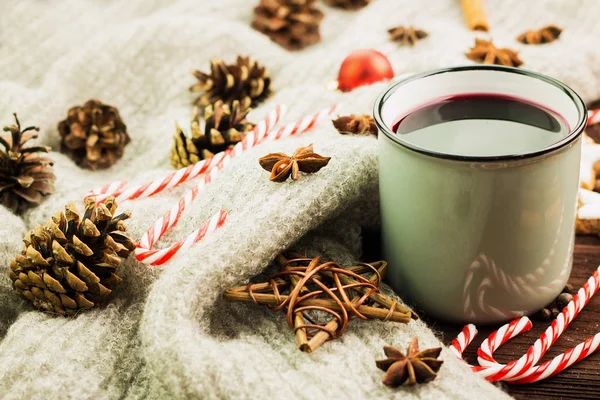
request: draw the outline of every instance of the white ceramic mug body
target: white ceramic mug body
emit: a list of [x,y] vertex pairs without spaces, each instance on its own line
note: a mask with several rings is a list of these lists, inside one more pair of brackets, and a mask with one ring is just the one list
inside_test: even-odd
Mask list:
[[[552,301],[564,287],[571,270],[580,157],[581,137],[586,121],[585,105],[571,89],[552,79],[532,72],[502,67],[475,66],[444,69],[414,76],[392,85],[376,102],[374,113],[379,129],[381,210],[384,250],[389,263],[388,278],[393,288],[427,314],[450,321],[486,323],[498,322],[533,313]],[[498,156],[464,156],[438,153],[406,143],[391,131],[398,117],[435,98],[473,92],[505,95],[523,99],[555,111],[565,119],[570,129],[568,136],[552,145],[529,153]]]

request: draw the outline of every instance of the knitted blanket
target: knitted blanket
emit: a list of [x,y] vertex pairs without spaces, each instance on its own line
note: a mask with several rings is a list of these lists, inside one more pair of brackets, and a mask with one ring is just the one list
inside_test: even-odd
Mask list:
[[[226,226],[165,267],[154,268],[138,263],[132,255],[118,271],[124,279],[109,305],[67,319],[37,312],[13,293],[7,271],[9,262],[21,249],[24,232],[45,221],[69,201],[80,201],[87,190],[120,178],[137,184],[170,172],[169,149],[176,119],[185,127],[190,117],[192,96],[186,90],[193,82],[192,69],[208,70],[208,60],[219,57],[232,62],[237,54],[252,56],[270,70],[275,94],[249,115],[256,122],[276,104],[288,104],[286,123],[335,103],[341,104],[345,113],[370,113],[375,97],[387,86],[384,82],[343,94],[325,89],[345,56],[355,48],[376,48],[389,56],[397,74],[471,62],[462,55],[473,44],[476,34],[465,29],[458,0],[375,0],[361,11],[347,12],[320,5],[326,16],[321,26],[322,42],[299,53],[289,53],[249,27],[254,2],[247,0],[141,0],[67,1],[2,0],[0,16],[0,123],[11,124],[11,112],[17,111],[24,124],[42,126],[40,142],[58,149],[57,125],[70,107],[94,97],[119,108],[132,140],[123,159],[107,171],[92,172],[78,168],[69,158],[57,152],[50,154],[55,161],[56,192],[40,206],[19,217],[2,208],[0,230],[0,397],[8,399],[51,398],[135,399],[140,398],[305,398],[502,399],[508,396],[473,373],[444,349],[444,364],[436,380],[426,385],[390,389],[379,383],[383,373],[375,367],[375,360],[382,358],[382,346],[389,344],[404,348],[415,334],[424,348],[441,345],[432,331],[421,320],[405,324],[354,320],[342,338],[326,343],[312,354],[300,353],[283,316],[252,304],[230,304],[221,299],[222,292],[258,273],[282,250],[292,247],[311,256],[319,254],[347,266],[359,258],[361,227],[378,227],[377,147],[375,138],[341,137],[327,121],[301,137],[262,145],[235,159],[208,188],[161,243],[169,244],[187,235],[221,207],[230,212]],[[600,54],[598,50],[600,3],[594,0],[488,0],[494,42],[518,49],[526,68],[546,73],[568,83],[588,101],[600,96]],[[277,151],[289,152],[313,142],[318,153],[332,157],[330,164],[317,174],[303,175],[298,182],[272,183],[256,161],[260,156]],[[129,230],[136,239],[185,192],[189,185],[149,199],[123,203],[119,208],[132,210]],[[559,41],[544,46],[523,46],[513,40],[519,33],[553,23],[566,28]],[[386,28],[403,24],[421,27],[431,34],[412,49],[388,41]]]

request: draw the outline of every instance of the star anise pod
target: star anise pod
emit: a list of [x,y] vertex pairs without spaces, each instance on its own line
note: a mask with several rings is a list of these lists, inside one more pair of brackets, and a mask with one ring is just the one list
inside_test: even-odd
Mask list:
[[377,137],[378,130],[374,120],[369,114],[357,115],[353,114],[348,116],[342,116],[332,121],[335,128],[342,134],[369,136],[372,135]]
[[418,338],[414,337],[408,346],[406,355],[396,348],[391,346],[384,346],[384,353],[388,358],[384,360],[380,360],[376,361],[376,366],[380,369],[387,372],[382,379],[382,383],[390,387],[397,387],[406,382],[410,385],[418,383],[426,383],[435,379],[436,375],[444,362],[438,359],[442,349],[440,348],[433,348],[419,351],[418,344]]
[[540,29],[528,31],[518,36],[517,39],[520,42],[526,44],[542,44],[551,42],[557,39],[560,35],[563,29],[555,25],[549,25]]
[[299,148],[291,157],[283,153],[271,153],[259,159],[259,163],[264,170],[271,171],[270,180],[276,182],[285,182],[291,174],[293,180],[299,180],[299,171],[307,173],[313,173],[318,171],[329,163],[330,157],[324,157],[318,154],[314,153],[312,144],[308,146]]
[[418,40],[425,38],[428,36],[427,32],[415,28],[411,26],[407,27],[400,26],[389,29],[388,32],[392,41],[400,42],[404,45],[409,45],[413,46]]
[[519,59],[518,52],[508,48],[497,48],[492,42],[481,39],[476,39],[475,44],[469,52],[465,53],[466,57],[474,61],[481,62],[485,64],[495,64],[513,67],[517,67],[523,64],[522,60]]

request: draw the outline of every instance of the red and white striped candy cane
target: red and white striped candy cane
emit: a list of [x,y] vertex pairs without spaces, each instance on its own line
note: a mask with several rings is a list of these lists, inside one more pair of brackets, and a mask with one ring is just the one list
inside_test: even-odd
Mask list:
[[[126,200],[134,200],[152,196],[191,180],[205,173],[219,164],[230,150],[229,149],[218,153],[208,159],[202,160],[196,163],[168,174],[166,177],[153,180],[144,184],[126,188],[126,180],[118,181],[93,190],[88,193],[85,197],[94,196],[98,202],[104,201],[108,196],[114,196],[119,204]],[[238,145],[244,147],[253,146],[265,138],[285,113],[288,108],[284,105],[277,105],[271,112],[252,129]]]
[[486,365],[492,367],[499,368],[498,372],[489,376],[495,380],[515,381],[523,379],[534,373],[535,369],[531,369],[544,355],[566,329],[573,320],[581,311],[597,291],[600,283],[599,274],[600,266],[573,298],[573,299],[562,311],[548,328],[533,345],[528,349],[527,353],[515,362],[504,365],[496,362],[493,357],[493,350],[489,347],[481,347],[479,352]]
[[452,342],[449,349],[459,360],[465,361],[463,358],[463,354],[466,349],[473,340],[477,336],[478,332],[474,324],[467,324]]
[[517,336],[522,333],[529,331],[533,326],[529,318],[525,316],[514,320],[509,323],[504,325],[499,329],[495,331],[484,340],[477,352],[479,365],[485,367],[497,367],[498,363],[493,359],[492,355],[498,348],[509,340]]
[[[146,250],[140,253],[137,250],[141,248],[139,243],[136,252],[136,258],[143,263],[154,265],[161,265],[167,262],[177,255],[186,251],[199,241],[219,228],[226,222],[227,214],[225,210],[221,210],[215,214],[199,228],[186,238],[164,249],[156,250]],[[155,243],[162,235],[156,238],[147,235],[148,231],[144,236],[142,240],[148,243]],[[180,215],[176,217],[178,219]]]
[[[466,349],[472,342],[477,335],[478,332],[475,325],[468,323],[452,342],[449,349],[456,357],[463,361],[463,354]],[[519,325],[519,322],[524,319],[528,320],[526,316],[513,321],[511,323],[514,327],[507,329],[506,333],[499,342],[498,346],[515,337],[529,329],[526,325],[522,324]],[[475,371],[483,370],[481,366],[468,365]]]
[[526,377],[510,381],[510,383],[517,384],[526,384],[540,381],[557,374],[566,369],[597,351],[600,345],[600,332],[571,349],[557,356],[553,359],[533,368],[528,372]]
[[[141,262],[152,265],[162,265],[189,248],[199,240],[195,231],[188,238],[166,249],[158,251],[152,249],[157,241],[172,227],[177,224],[186,207],[218,176],[231,159],[242,154],[249,149],[268,140],[276,140],[308,131],[321,120],[335,112],[337,107],[333,106],[311,116],[303,118],[295,123],[284,126],[273,134],[266,133],[260,136],[256,135],[250,135],[236,145],[215,165],[208,169],[199,184],[189,191],[169,210],[150,227],[138,244],[136,250],[136,258]],[[213,227],[217,229],[224,224],[226,216],[223,210],[205,224],[208,228]]]
[[[536,343],[541,342],[539,353],[534,364],[536,364],[564,331],[572,321],[589,302],[592,297],[596,294],[600,287],[600,267],[598,267],[587,281],[573,298],[571,302],[566,306],[544,334],[542,334]],[[600,343],[600,332],[574,347],[557,356],[551,360],[529,369],[526,373],[508,380],[512,383],[519,384],[533,383],[545,379],[558,373],[592,354],[598,350]],[[549,341],[543,336],[550,337]]]
[[[496,381],[500,380],[518,384],[524,384],[540,381],[556,374],[597,351],[600,346],[600,333],[590,338],[553,359],[538,366],[534,366],[539,361],[572,321],[585,306],[600,287],[600,266],[598,268],[550,326],[521,358],[505,365],[497,363],[493,357],[493,353],[506,341],[531,328],[531,323],[527,317],[517,319],[495,331],[483,342],[478,351],[479,366],[471,366],[474,372],[485,377],[488,381]],[[462,354],[475,336],[471,333],[477,331],[473,325],[467,325],[451,345],[451,349],[456,356],[462,360]]]

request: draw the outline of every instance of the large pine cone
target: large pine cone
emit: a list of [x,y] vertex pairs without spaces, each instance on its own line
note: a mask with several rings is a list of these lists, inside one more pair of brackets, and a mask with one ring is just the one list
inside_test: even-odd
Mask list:
[[326,3],[331,6],[349,10],[356,10],[364,7],[373,1],[371,0],[325,0]]
[[235,64],[226,65],[221,59],[217,59],[211,60],[211,72],[207,74],[197,70],[193,71],[193,74],[199,81],[188,89],[193,92],[200,91],[204,92],[195,101],[196,106],[203,108],[220,100],[226,103],[230,104],[235,100],[241,101],[247,97],[250,98],[252,106],[256,106],[271,94],[270,84],[271,80],[265,67],[247,57],[238,56]]
[[259,5],[254,9],[255,16],[252,23],[252,27],[268,36],[276,43],[289,50],[299,50],[316,43],[320,41],[320,34],[319,27],[324,15],[319,9],[315,7],[316,0],[260,0]]
[[83,309],[89,309],[106,300],[113,287],[122,279],[115,274],[116,269],[135,247],[134,243],[125,233],[126,227],[123,221],[131,217],[129,212],[114,216],[117,206],[112,196],[103,204],[96,205],[94,197],[86,199],[84,216],[79,214],[74,203],[67,205],[64,212],[58,212],[44,225],[40,225],[25,235],[23,249],[10,264],[9,274],[16,292],[22,297],[32,302],[35,307],[43,311],[61,314],[73,314]]
[[241,141],[247,132],[255,126],[246,120],[246,116],[250,109],[250,100],[247,96],[242,102],[235,100],[230,106],[220,101],[208,106],[201,112],[196,107],[191,124],[191,138],[186,136],[182,129],[177,125],[177,132],[174,138],[174,144],[171,150],[171,164],[176,168],[182,168],[199,161],[211,157],[216,153],[223,151]]
[[68,117],[57,126],[61,137],[61,151],[73,159],[78,166],[94,170],[108,168],[121,158],[124,152],[124,148],[130,141],[126,128],[117,109],[111,106],[104,104],[97,100],[89,100],[82,106],[72,107],[68,112]]
[[26,133],[32,131],[39,131],[38,127],[31,126],[22,129],[16,114],[14,114],[16,124],[4,127],[4,131],[10,132],[10,136],[0,136],[0,144],[4,147],[4,151],[0,150],[0,202],[5,206],[18,214],[33,206],[40,204],[46,196],[53,193],[55,177],[52,166],[52,160],[43,156],[39,153],[49,153],[50,147],[40,146],[25,147],[25,142],[38,137],[36,133]]

